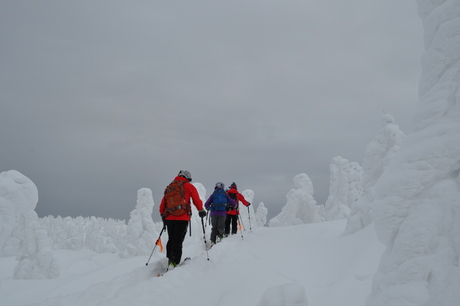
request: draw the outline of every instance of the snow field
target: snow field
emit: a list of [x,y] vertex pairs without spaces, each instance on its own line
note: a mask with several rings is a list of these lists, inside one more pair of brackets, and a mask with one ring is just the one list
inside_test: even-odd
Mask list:
[[341,236],[347,220],[341,220],[314,224],[272,228],[263,228],[243,233],[243,240],[240,234],[230,236],[209,250],[209,262],[204,251],[204,243],[193,243],[184,247],[184,256],[191,256],[192,260],[160,277],[155,276],[166,267],[166,260],[163,253],[155,253],[147,267],[148,256],[139,256],[123,259],[114,254],[98,254],[89,250],[66,251],[54,251],[61,265],[61,278],[42,280],[19,280],[11,278],[12,269],[7,267],[14,264],[14,258],[1,258],[1,297],[10,305],[38,305],[42,306],[75,305],[256,305],[268,296],[274,303],[278,300],[288,303],[272,305],[301,305],[326,306],[331,305],[354,306],[364,305],[365,299],[371,289],[372,277],[376,270],[384,246],[377,241],[372,225],[352,236]]

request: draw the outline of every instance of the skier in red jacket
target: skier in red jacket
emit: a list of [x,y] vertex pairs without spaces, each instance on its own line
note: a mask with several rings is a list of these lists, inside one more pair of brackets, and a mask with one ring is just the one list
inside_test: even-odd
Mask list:
[[182,248],[191,214],[190,200],[191,200],[199,212],[199,216],[202,218],[206,217],[207,213],[203,208],[203,205],[196,188],[190,183],[192,180],[190,172],[186,170],[181,170],[174,180],[173,182],[181,182],[183,190],[183,200],[185,200],[185,205],[186,209],[181,210],[182,213],[178,215],[170,213],[168,209],[168,201],[165,196],[162,199],[159,208],[160,214],[167,228],[168,236],[168,241],[166,247],[166,256],[168,259],[168,266],[174,267],[179,264],[182,256]]
[[250,203],[245,199],[243,195],[238,192],[236,183],[234,182],[230,185],[230,189],[227,192],[230,198],[234,199],[234,200],[236,204],[236,208],[228,211],[227,213],[227,217],[225,223],[225,236],[228,236],[230,233],[230,226],[231,228],[231,233],[236,235],[237,231],[237,226],[238,220],[239,210],[238,206],[240,201],[246,206],[248,207],[251,203]]

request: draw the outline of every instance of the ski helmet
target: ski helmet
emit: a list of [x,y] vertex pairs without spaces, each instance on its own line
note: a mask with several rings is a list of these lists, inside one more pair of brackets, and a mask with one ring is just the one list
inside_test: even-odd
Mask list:
[[179,174],[177,175],[185,178],[186,178],[189,182],[192,181],[191,173],[187,170],[180,170]]

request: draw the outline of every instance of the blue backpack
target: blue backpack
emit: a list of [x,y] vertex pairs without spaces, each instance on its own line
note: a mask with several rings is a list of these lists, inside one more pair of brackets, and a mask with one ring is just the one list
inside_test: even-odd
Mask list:
[[213,194],[213,201],[211,207],[212,209],[216,211],[226,211],[227,209],[227,197],[225,191],[222,189],[216,189]]

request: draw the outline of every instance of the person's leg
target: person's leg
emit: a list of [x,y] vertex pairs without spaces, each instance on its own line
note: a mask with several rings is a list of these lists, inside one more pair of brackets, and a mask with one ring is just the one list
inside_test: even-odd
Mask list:
[[222,240],[224,233],[225,235],[225,226],[226,216],[219,216],[217,222],[217,234]]
[[171,229],[171,234],[168,227],[168,231],[169,238],[167,248],[169,244],[169,255],[167,250],[167,256],[171,262],[176,263],[174,264],[179,264],[182,256],[182,248],[185,237],[187,230],[188,225],[188,221],[173,221],[167,220],[173,226],[169,226]]
[[230,229],[231,215],[227,214],[225,222],[225,235],[227,235],[227,237],[230,233]]
[[232,234],[236,234],[238,229],[238,224],[237,224],[238,219],[238,215],[232,215]]
[[166,246],[166,256],[170,261],[171,256],[171,252],[173,241],[172,243],[173,238],[174,226],[174,221],[168,220],[163,221],[165,222],[167,230],[168,236],[168,240]]
[[218,226],[218,216],[211,216],[211,223],[212,227],[210,239],[211,241],[211,243],[216,243],[216,239]]

